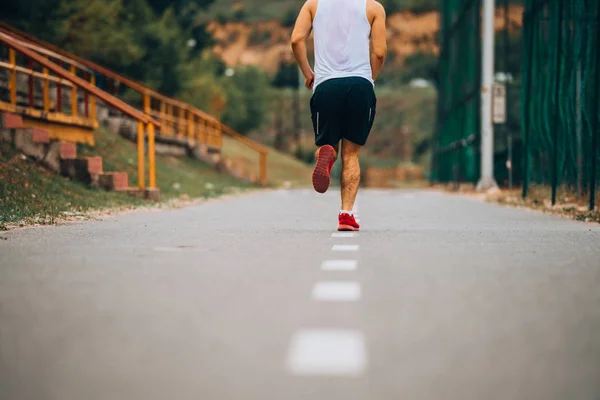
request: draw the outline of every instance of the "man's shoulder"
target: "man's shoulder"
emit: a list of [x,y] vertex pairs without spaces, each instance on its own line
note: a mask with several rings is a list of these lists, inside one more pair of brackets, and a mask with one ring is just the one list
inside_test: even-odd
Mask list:
[[370,19],[374,18],[378,16],[385,16],[385,8],[380,2],[376,0],[367,0],[367,9]]
[[317,9],[318,0],[306,0],[304,6],[314,17],[314,15]]

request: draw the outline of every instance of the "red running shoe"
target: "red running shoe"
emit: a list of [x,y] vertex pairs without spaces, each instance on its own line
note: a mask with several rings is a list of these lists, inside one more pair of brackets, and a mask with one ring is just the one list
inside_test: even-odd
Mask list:
[[328,189],[331,181],[330,174],[333,165],[335,161],[335,151],[333,147],[329,145],[325,145],[319,149],[317,156],[316,164],[313,171],[312,178],[313,188],[319,193],[325,193]]
[[339,220],[338,231],[359,231],[360,226],[359,225],[356,221],[354,215],[352,215],[345,213],[340,213],[338,217]]

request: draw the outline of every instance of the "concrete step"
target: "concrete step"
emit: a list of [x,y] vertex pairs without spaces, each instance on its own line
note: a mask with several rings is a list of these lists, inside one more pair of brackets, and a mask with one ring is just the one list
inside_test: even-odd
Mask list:
[[82,158],[66,159],[60,159],[60,171],[61,175],[86,184],[96,184],[99,175],[103,173],[102,166],[102,157],[80,157]]
[[23,121],[21,116],[16,114],[8,113],[0,113],[0,127],[8,129],[18,129],[25,128]]
[[14,129],[13,136],[13,141],[15,148],[24,154],[35,159],[37,162],[44,160],[48,151],[48,145],[50,142],[48,132],[42,129],[36,128],[21,128],[19,129]]
[[97,186],[105,190],[110,191],[123,191],[129,189],[128,174],[125,172],[104,172],[99,174],[97,178]]
[[116,191],[122,193],[123,193],[131,196],[156,202],[160,201],[161,196],[160,195],[160,189],[143,189],[131,187],[127,187]]
[[64,160],[77,158],[77,146],[75,143],[63,142],[58,143],[60,147],[60,151],[59,155],[60,159],[64,159]]

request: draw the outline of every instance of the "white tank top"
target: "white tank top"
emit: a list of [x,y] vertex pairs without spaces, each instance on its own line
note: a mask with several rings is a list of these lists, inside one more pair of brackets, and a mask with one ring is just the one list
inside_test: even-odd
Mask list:
[[328,79],[348,77],[362,77],[374,84],[370,60],[370,41],[371,27],[367,15],[367,0],[318,0],[317,11],[313,23],[313,32],[315,52],[315,81],[314,88]]

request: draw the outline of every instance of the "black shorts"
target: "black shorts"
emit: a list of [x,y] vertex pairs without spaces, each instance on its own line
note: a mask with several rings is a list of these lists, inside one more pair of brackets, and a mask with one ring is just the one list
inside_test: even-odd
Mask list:
[[330,145],[334,146],[343,138],[361,146],[365,145],[372,127],[376,112],[376,97],[372,83],[364,78],[356,77],[330,79],[320,84],[316,89],[311,99],[310,104],[313,126],[315,134],[315,142],[317,146]]

